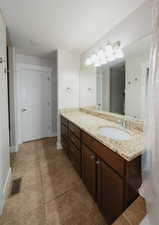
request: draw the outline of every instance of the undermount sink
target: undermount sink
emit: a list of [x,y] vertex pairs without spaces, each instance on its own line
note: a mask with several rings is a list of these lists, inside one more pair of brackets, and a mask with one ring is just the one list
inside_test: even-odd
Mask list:
[[101,128],[100,129],[100,135],[102,136],[116,140],[120,140],[120,141],[124,140],[128,140],[131,139],[131,135],[127,132],[120,129],[121,128],[111,127],[103,127]]

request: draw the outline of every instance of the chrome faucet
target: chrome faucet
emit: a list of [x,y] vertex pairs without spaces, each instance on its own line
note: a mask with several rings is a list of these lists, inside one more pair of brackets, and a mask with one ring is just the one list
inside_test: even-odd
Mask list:
[[123,127],[124,128],[129,129],[129,124],[127,120],[125,119],[120,119],[122,120],[118,120],[119,125]]

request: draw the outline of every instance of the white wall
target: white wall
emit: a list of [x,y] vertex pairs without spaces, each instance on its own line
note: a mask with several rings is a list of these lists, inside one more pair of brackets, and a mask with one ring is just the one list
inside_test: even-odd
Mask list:
[[[79,75],[80,63],[80,59],[79,55],[78,55],[61,50],[58,50],[57,57],[57,66],[58,64],[57,71],[58,77],[57,75],[58,82],[57,80],[58,86],[58,113],[61,109],[68,108],[78,108],[79,106]],[[58,138],[57,143],[57,147],[60,148],[60,122],[60,118],[58,115],[57,130]]]
[[125,47],[129,45],[137,40],[141,39],[146,36],[150,34],[152,31],[152,2],[154,1],[146,0],[143,4],[127,17],[120,23],[116,26],[108,33],[105,34],[105,36],[95,43],[89,50],[82,54],[81,59],[83,65],[84,62],[86,57],[93,52],[103,46],[103,43],[108,40],[113,42],[116,41],[121,41],[123,47]]
[[52,59],[47,59],[34,56],[20,54],[16,53],[16,63],[29,64],[43,66],[52,67]]
[[145,84],[146,79],[147,69],[149,66],[149,54],[148,52],[141,55],[137,55],[131,56],[126,58],[126,84],[125,103],[125,115],[131,116],[140,119],[144,119],[145,105],[145,100],[146,82]]
[[[81,55],[81,67],[84,67],[84,64],[86,57],[93,53],[97,50],[101,48],[106,41],[110,41],[114,42],[117,41],[121,41],[123,49],[124,48],[125,49],[135,43],[147,36],[149,36],[152,32],[152,1],[146,0],[142,5],[127,17],[120,23],[113,28],[109,33],[105,34],[103,38],[95,43],[93,46]],[[126,107],[126,114],[132,114],[137,117],[139,118],[143,118],[144,106],[144,94],[145,86],[144,88],[143,83],[142,81],[141,86],[142,87],[136,86],[136,90],[134,89],[130,89],[128,93],[127,91],[126,101],[126,105],[128,105],[128,107]],[[148,63],[148,58],[146,62],[144,62],[142,58],[141,61],[142,61],[139,66],[139,64],[135,58],[134,66],[137,67],[136,63],[138,63],[138,68],[134,69],[132,65],[131,70],[132,74],[134,70],[134,76],[136,76],[139,72],[140,76],[145,75],[145,68]],[[130,72],[130,68],[127,68],[125,68],[129,70],[129,72],[126,74],[127,78],[125,79],[128,79]],[[105,88],[104,88],[102,84],[101,83],[101,87],[103,93]],[[82,92],[83,87],[80,86],[80,92]],[[127,66],[128,67],[128,63],[133,64],[133,62],[128,62],[127,60]],[[131,103],[136,101],[136,106],[135,103],[131,104]],[[100,93],[97,89],[98,93],[98,97]],[[103,108],[109,108],[107,104],[107,106]],[[133,113],[129,113],[131,112],[131,109]],[[108,91],[109,87],[107,87]],[[99,97],[98,99],[100,102]],[[108,92],[107,95],[108,97]]]
[[79,95],[80,101],[79,103],[80,107],[96,107],[96,68],[92,67],[84,67],[84,68],[80,70],[80,79],[79,86],[80,84]]
[[6,59],[6,26],[0,11],[0,44],[0,56],[4,61],[0,65],[0,213],[1,215],[2,211],[4,205],[6,190],[8,179],[10,175],[10,171],[9,148],[9,139],[8,118],[8,100],[7,79],[7,73],[3,72],[5,71],[3,70],[7,68]]
[[20,64],[20,63],[24,64],[28,64],[35,65],[44,66],[52,68],[52,78],[51,82],[52,84],[52,88],[51,93],[52,91],[52,134],[55,135],[57,134],[57,65],[56,67],[57,62],[56,61],[56,57],[52,58],[54,59],[49,59],[41,58],[33,56],[29,56],[20,54],[16,54],[16,64]]
[[77,55],[67,52],[60,50],[58,50],[58,109],[69,108],[75,108],[79,107],[79,70],[80,64],[79,55]]

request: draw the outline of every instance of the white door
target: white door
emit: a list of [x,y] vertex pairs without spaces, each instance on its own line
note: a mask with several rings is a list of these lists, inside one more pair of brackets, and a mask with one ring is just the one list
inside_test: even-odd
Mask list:
[[21,141],[24,142],[28,141],[42,138],[47,137],[49,136],[50,122],[50,105],[49,84],[50,80],[49,77],[50,73],[36,69],[27,69],[25,68],[20,70],[19,77],[20,93],[20,115],[21,119],[20,123],[21,129],[20,127],[21,135]]

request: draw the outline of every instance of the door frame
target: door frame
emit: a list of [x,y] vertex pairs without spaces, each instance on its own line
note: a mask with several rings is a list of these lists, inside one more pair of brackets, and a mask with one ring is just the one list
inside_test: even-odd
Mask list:
[[48,121],[50,125],[50,129],[48,129],[48,137],[54,136],[51,134],[53,133],[52,128],[52,99],[51,95],[52,91],[52,68],[50,67],[36,65],[19,63],[17,64],[16,65],[16,102],[17,108],[16,106],[17,122],[17,139],[18,145],[23,143],[22,132],[22,124],[21,107],[21,91],[20,78],[22,70],[34,70],[42,72],[44,72],[48,73],[48,79],[50,80],[49,85],[48,91],[49,93],[49,97],[48,102],[50,102],[49,112],[49,116]]

